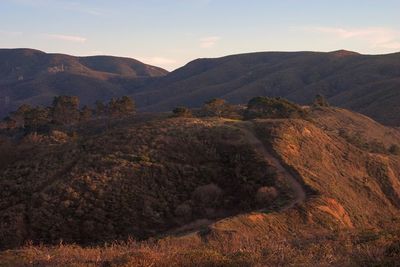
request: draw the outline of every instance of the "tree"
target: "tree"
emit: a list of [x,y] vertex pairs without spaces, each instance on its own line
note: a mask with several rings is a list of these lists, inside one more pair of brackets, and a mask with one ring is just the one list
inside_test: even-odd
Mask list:
[[285,99],[281,98],[259,97],[255,97],[249,101],[245,115],[246,119],[263,118],[301,118],[305,116],[306,112],[299,106]]
[[16,120],[9,116],[7,116],[4,120],[7,129],[13,129],[17,127],[17,123]]
[[25,120],[25,129],[30,132],[36,132],[45,128],[50,122],[50,112],[49,108],[37,107],[31,109],[25,113],[24,122]]
[[103,102],[98,100],[98,101],[95,102],[95,112],[96,116],[100,116],[105,115],[107,111],[107,107],[106,106]]
[[124,96],[122,98],[118,100],[119,110],[120,114],[125,115],[131,115],[135,113],[135,104],[133,100],[129,97],[128,96]]
[[191,110],[189,108],[185,107],[181,107],[183,106],[179,107],[176,107],[173,111],[174,118],[175,117],[187,117],[185,118],[191,117],[193,116]]
[[10,115],[10,118],[14,120],[16,123],[16,127],[21,127],[22,129],[25,125],[25,121],[24,120],[25,116],[32,108],[31,106],[27,104],[22,104],[14,113],[13,111]]
[[55,124],[66,125],[73,124],[79,121],[80,116],[79,107],[79,98],[75,96],[59,96],[54,98],[53,102],[52,111],[52,115],[53,121]]
[[84,121],[83,122],[90,120],[92,118],[93,112],[91,108],[90,108],[86,105],[81,109],[80,114],[80,121]]
[[110,116],[124,116],[131,115],[135,113],[135,104],[133,100],[129,97],[128,96],[124,96],[118,99],[114,98],[113,98],[109,101],[107,109]]
[[231,112],[232,108],[225,100],[217,98],[215,98],[205,103],[204,108],[206,115],[211,116],[221,117],[225,115],[225,116],[229,114]]
[[328,102],[324,96],[319,94],[317,94],[313,102],[313,106],[316,107],[328,107],[330,106]]

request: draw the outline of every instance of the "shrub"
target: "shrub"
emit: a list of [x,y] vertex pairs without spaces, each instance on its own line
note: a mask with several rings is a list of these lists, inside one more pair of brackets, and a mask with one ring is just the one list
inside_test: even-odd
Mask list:
[[221,117],[229,116],[232,111],[232,106],[222,99],[215,98],[205,103],[204,108],[204,109],[206,116],[210,116]]
[[192,210],[191,206],[187,203],[184,203],[177,206],[174,212],[176,216],[184,218],[190,218],[192,214]]
[[181,106],[182,107],[176,107],[173,111],[173,116],[176,117],[191,117],[193,116],[191,110],[189,108]]
[[285,99],[281,98],[256,97],[249,101],[245,115],[245,119],[264,118],[301,118],[305,116],[306,112],[299,106]]
[[196,188],[192,195],[193,200],[198,204],[202,206],[206,206],[208,207],[213,206],[217,204],[222,194],[222,191],[217,185],[213,184],[207,184],[209,185],[200,186]]
[[398,145],[394,144],[389,148],[389,152],[394,155],[400,155],[400,147]]
[[328,102],[324,96],[319,94],[315,97],[313,104],[314,107],[328,107],[330,106]]
[[256,199],[257,203],[262,204],[262,205],[269,204],[277,198],[279,194],[275,187],[269,187],[266,186],[259,188],[256,194]]
[[387,247],[385,251],[386,256],[391,257],[400,257],[400,241],[396,241]]

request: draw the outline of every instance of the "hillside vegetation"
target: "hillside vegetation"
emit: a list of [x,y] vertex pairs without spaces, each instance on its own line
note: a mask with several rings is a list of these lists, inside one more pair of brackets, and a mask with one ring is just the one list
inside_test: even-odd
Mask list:
[[[207,101],[203,112],[181,108],[171,116],[167,114],[139,115],[109,119],[97,118],[85,123],[41,133],[30,133],[18,139],[7,130],[2,130],[0,177],[0,234],[1,248],[22,248],[0,252],[0,261],[5,266],[23,266],[27,264],[42,266],[308,266],[396,266],[400,258],[400,157],[394,148],[400,146],[400,134],[397,129],[386,127],[362,115],[342,109],[324,106],[300,107],[282,99],[256,98],[249,102],[247,109],[235,108],[220,100]],[[259,112],[251,118],[245,116],[253,107]],[[222,117],[221,108],[229,110],[230,118]]]

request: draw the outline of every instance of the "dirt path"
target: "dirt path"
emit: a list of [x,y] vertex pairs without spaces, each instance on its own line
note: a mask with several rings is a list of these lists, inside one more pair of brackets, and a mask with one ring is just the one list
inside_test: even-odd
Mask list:
[[289,203],[281,208],[280,210],[283,211],[293,208],[297,204],[303,203],[306,199],[306,195],[305,191],[302,186],[292,174],[283,166],[279,160],[275,157],[267,150],[262,142],[256,135],[253,129],[253,123],[249,122],[242,122],[238,123],[235,123],[235,127],[239,128],[243,132],[248,143],[253,146],[256,151],[263,155],[265,159],[268,163],[276,168],[278,174],[286,178],[293,191],[295,195],[293,200]]

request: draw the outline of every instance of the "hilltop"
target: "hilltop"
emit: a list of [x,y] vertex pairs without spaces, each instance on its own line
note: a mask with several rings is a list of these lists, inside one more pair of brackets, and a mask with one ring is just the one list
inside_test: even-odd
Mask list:
[[158,67],[150,66],[133,59],[105,56],[79,57],[57,54],[47,54],[40,51],[27,49],[1,49],[0,54],[0,116],[4,116],[24,103],[36,105],[47,105],[54,95],[75,95],[81,98],[82,105],[93,104],[93,99],[106,101],[112,97],[128,95],[133,97],[142,111],[169,111],[178,106],[198,107],[211,98],[222,98],[232,103],[239,104],[247,103],[254,96],[284,97],[299,104],[309,104],[317,93],[326,96],[331,103],[367,115],[384,124],[396,126],[400,125],[399,111],[400,93],[400,53],[384,55],[366,55],[344,50],[325,53],[321,52],[264,52],[234,55],[218,58],[197,59],[170,73]]
[[148,111],[162,111],[169,110],[178,105],[197,107],[207,100],[216,97],[225,99],[232,103],[241,104],[245,103],[253,97],[259,95],[278,97],[283,97],[300,104],[309,104],[316,94],[323,94],[333,104],[365,114],[384,124],[399,125],[400,99],[400,53],[384,55],[363,55],[353,52],[343,50],[328,53],[316,52],[266,52],[234,55],[220,58],[198,59],[177,70],[172,72],[155,83],[148,85],[132,94],[139,106]]
[[363,266],[367,263],[392,264],[399,260],[398,239],[400,235],[400,133],[397,129],[384,126],[367,117],[344,109],[329,107],[296,108],[288,102],[278,99],[283,107],[298,112],[286,117],[243,119],[240,113],[232,117],[172,117],[167,114],[153,114],[110,120],[97,119],[77,127],[54,130],[46,134],[28,135],[18,141],[3,136],[1,150],[3,158],[0,168],[0,201],[1,218],[0,231],[2,247],[18,247],[31,239],[34,244],[77,243],[83,245],[100,245],[106,241],[134,239],[149,241],[120,243],[112,247],[82,248],[76,246],[28,247],[24,250],[3,252],[0,257],[5,262],[21,263],[25,259],[46,266],[73,264],[77,266],[103,264],[118,266],[153,264],[159,266],[181,265],[190,266],[219,266],[300,265]]
[[93,99],[100,100],[107,100],[111,98],[127,94],[150,79],[166,75],[168,72],[158,67],[147,65],[134,59],[108,56],[77,57],[61,54],[50,54],[31,49],[0,49],[0,116],[4,116],[24,103],[35,105],[48,105],[54,96],[63,95],[75,95],[81,98],[83,104],[93,104]]

